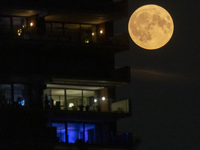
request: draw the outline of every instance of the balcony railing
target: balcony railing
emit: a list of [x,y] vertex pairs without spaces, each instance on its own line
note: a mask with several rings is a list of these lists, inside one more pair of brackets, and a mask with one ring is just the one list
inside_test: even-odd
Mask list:
[[70,144],[62,142],[63,143],[58,143],[55,147],[55,149],[70,149],[84,147],[90,150],[96,149],[99,150],[107,149],[110,150],[117,148],[116,147],[120,150],[130,149],[135,144],[133,140],[133,134],[131,133],[126,132],[121,133],[123,132],[119,133],[115,134],[117,135],[111,135],[111,136],[107,142],[101,142],[95,143],[95,142],[92,144],[86,143],[80,140],[78,142]]
[[118,112],[129,113],[129,101],[127,98],[126,100],[122,100],[117,102],[112,103],[111,106],[111,111],[114,112]]
[[[106,100],[101,102],[97,102],[97,98],[93,100],[84,98],[84,100],[80,97],[78,98],[73,102],[66,102],[65,97],[62,95],[52,95],[49,97],[53,97],[53,99],[49,100],[44,100],[43,107],[45,109],[61,110],[66,111],[77,111],[84,112],[82,111],[89,112],[103,112],[122,113],[130,113],[130,111],[129,106],[130,108],[129,100],[127,99],[115,102],[111,102],[115,100],[110,99],[106,99]],[[84,101],[84,103],[82,102]]]
[[16,40],[14,39],[21,40],[26,40],[51,41],[55,41],[71,43],[75,43],[94,44],[100,44],[115,45],[122,46],[126,49],[127,49],[129,44],[128,41],[128,35],[129,34],[125,33],[119,35],[111,36],[108,37],[104,35],[103,34],[107,34],[103,32],[102,35],[98,35],[97,31],[87,30],[78,29],[76,30],[64,29],[60,30],[48,31],[46,28],[46,32],[41,35],[34,30],[25,29],[18,27],[12,29],[10,28],[4,28],[0,27],[0,39],[5,40],[3,39],[10,40]]

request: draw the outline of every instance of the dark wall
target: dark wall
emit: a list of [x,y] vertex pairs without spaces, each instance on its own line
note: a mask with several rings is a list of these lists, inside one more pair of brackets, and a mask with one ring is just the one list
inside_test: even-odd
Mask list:
[[95,78],[110,78],[112,73],[114,69],[114,54],[112,49],[100,46],[89,46],[84,44],[82,45],[70,45],[64,42],[51,41],[29,40],[1,40],[0,63],[1,63],[0,67],[1,73],[6,73],[15,75],[36,74],[43,76],[52,77],[71,77],[76,78],[80,77]]
[[48,8],[56,9],[79,10],[96,11],[100,11],[104,10],[111,11],[108,9],[112,8],[112,0],[103,0],[99,1],[89,0],[84,1],[80,0],[42,0],[44,1],[38,0],[28,0],[30,1],[24,0],[14,0],[16,1],[10,0],[0,0],[1,7],[2,6],[6,6],[7,8],[11,8],[34,9],[41,10]]
[[46,121],[42,113],[38,111],[33,111],[22,109],[21,110],[15,109],[3,109],[1,108],[0,114],[1,112],[0,123],[1,121],[0,128],[0,149],[4,150],[23,149],[35,150],[36,149],[42,149],[46,150],[49,149],[51,150],[54,145],[56,142],[56,130],[53,128],[46,128]]

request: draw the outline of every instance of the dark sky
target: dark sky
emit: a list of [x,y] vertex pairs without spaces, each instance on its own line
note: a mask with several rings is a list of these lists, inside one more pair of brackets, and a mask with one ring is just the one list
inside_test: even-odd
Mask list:
[[[151,51],[140,48],[130,39],[130,48],[128,51],[120,53],[116,55],[116,64],[119,66],[127,65],[131,66],[131,83],[125,86],[118,88],[117,93],[118,99],[123,99],[127,98],[131,99],[132,107],[132,117],[121,121],[119,129],[123,132],[127,130],[132,132],[141,140],[138,150],[200,150],[200,77],[200,50],[199,46],[200,32],[200,1],[196,0],[164,0],[129,0],[129,16],[139,7],[146,4],[156,4],[165,8],[172,16],[174,23],[174,33],[172,38],[167,45],[157,50]],[[118,32],[127,31],[129,17],[116,23],[117,26],[115,30]]]

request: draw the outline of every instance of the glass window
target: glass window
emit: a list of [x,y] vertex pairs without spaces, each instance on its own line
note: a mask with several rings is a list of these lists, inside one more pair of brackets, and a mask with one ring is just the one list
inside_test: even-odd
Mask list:
[[93,124],[85,124],[85,142],[89,143],[90,144],[96,143],[95,142],[95,125]]
[[64,24],[64,31],[65,37],[66,37],[70,40],[68,41],[74,42],[78,42],[79,40],[79,35],[80,25],[78,24]]
[[52,27],[51,23],[47,23],[45,24],[46,28],[46,32],[48,35],[52,33]]
[[24,25],[24,19],[20,17],[13,17],[13,26],[23,27],[21,26]]
[[11,85],[5,84],[0,84],[0,105],[7,105],[12,104],[11,99]]
[[74,143],[78,140],[83,140],[83,124],[73,123],[68,123],[67,127],[68,139],[68,143]]
[[25,106],[26,104],[29,100],[29,98],[28,87],[23,84],[14,84],[14,102],[18,104],[18,105]]
[[0,18],[0,26],[3,27],[7,27],[5,26],[10,27],[10,18],[4,17],[6,18]]
[[82,94],[82,90],[66,90],[67,96],[68,111],[69,110],[83,110]]
[[59,142],[66,142],[66,137],[65,124],[63,123],[52,123],[52,126],[55,127],[56,127],[57,137],[59,138]]
[[43,91],[44,95],[44,99],[43,104],[44,108],[50,108],[57,107],[63,110],[82,111],[94,111],[98,110],[96,108],[100,103],[98,92],[98,91],[87,90],[69,89],[46,89]]
[[58,109],[62,109],[62,111],[65,107],[65,96],[64,89],[51,89],[51,100],[54,107]]
[[50,104],[51,100],[51,89],[46,89],[44,90],[43,91],[43,95],[44,93],[43,99],[44,97],[43,102],[43,106],[46,110],[47,109],[51,107],[51,102]]
[[63,35],[63,27],[62,23],[52,23],[52,30],[53,34],[59,36]]
[[93,124],[89,124],[73,123],[68,123],[67,126],[68,139],[68,143],[74,143],[79,141],[77,140],[81,140],[83,141],[91,144],[95,142],[95,125]]
[[92,41],[92,25],[81,25],[81,42],[84,43],[91,43]]
[[13,30],[14,34],[16,34],[20,33],[20,36],[22,34],[22,30],[24,23],[24,18],[18,17],[13,17]]
[[6,17],[2,17],[1,19],[0,17],[0,32],[1,34],[5,34],[10,32],[10,25],[11,27],[10,22],[10,18]]
[[[74,123],[67,123],[67,127],[65,125],[65,123],[52,123],[52,126],[55,127],[56,127],[57,137],[59,138],[59,142],[63,142],[74,143],[81,141],[87,142],[87,143],[91,144],[95,143],[95,125],[93,124]],[[67,129],[67,137],[66,134],[66,130]],[[68,141],[65,140],[68,139]]]
[[80,25],[78,24],[65,24],[64,27],[65,29],[72,30],[79,30],[80,29]]
[[94,91],[83,91],[83,104],[85,107],[86,111],[93,110],[94,100]]
[[[0,105],[11,105],[20,106],[18,105],[24,106],[28,106],[29,104],[30,95],[28,86],[23,84],[13,84],[13,90],[11,90],[12,86],[8,84],[0,84]],[[12,100],[13,97],[13,102]]]

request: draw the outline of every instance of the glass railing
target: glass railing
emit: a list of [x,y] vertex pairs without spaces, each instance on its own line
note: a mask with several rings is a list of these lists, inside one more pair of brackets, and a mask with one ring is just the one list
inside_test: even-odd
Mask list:
[[107,97],[105,100],[101,98],[81,97],[82,96],[76,97],[69,96],[65,97],[64,95],[52,95],[47,97],[49,97],[50,98],[45,98],[43,104],[43,108],[48,109],[64,110],[69,111],[76,111],[95,112],[103,112],[122,113],[128,113],[130,112],[129,105],[129,100],[127,99],[115,102],[111,102],[115,100],[111,99],[107,99]]
[[71,30],[67,29],[62,31],[57,30],[53,32],[51,31],[46,30],[46,33],[44,34],[36,33],[35,30],[30,30],[23,28],[14,28],[12,32],[10,28],[1,28],[0,26],[0,39],[9,39],[28,40],[33,40],[43,42],[47,41],[51,41],[71,43],[90,44],[97,44],[116,45],[122,46],[125,48],[129,45],[127,36],[128,37],[126,33],[118,35],[110,36],[111,37],[106,37],[102,35],[97,36],[95,31],[89,30]]
[[118,101],[111,104],[111,111],[114,112],[125,113],[129,113],[129,100],[127,99],[119,101]]
[[[68,149],[73,149],[74,146],[80,146],[87,147],[89,149],[98,149],[96,150],[109,149],[116,148],[116,147],[120,149],[121,148],[126,149],[130,149],[130,147],[135,146],[136,143],[135,142],[133,138],[133,134],[129,132],[112,133],[111,131],[111,136],[110,134],[107,138],[107,140],[103,139],[102,140],[100,136],[98,139],[98,141],[95,137],[94,140],[92,142],[86,141],[88,142],[84,142],[84,140],[80,139],[73,143],[70,143],[65,140],[62,140],[65,142],[61,142],[57,144],[58,147],[62,145],[63,148]],[[61,139],[64,136],[59,135]],[[65,132],[62,133],[65,134]],[[99,140],[100,137],[101,140]]]

